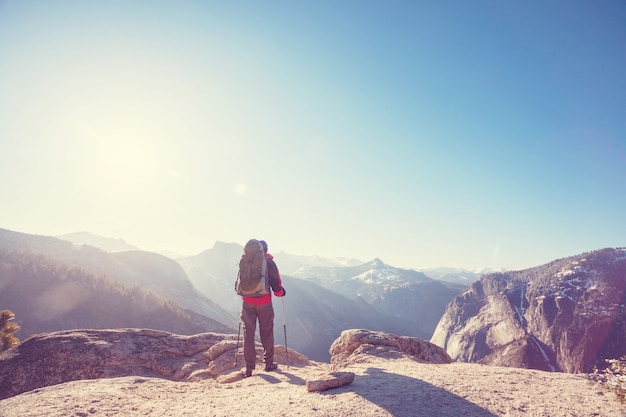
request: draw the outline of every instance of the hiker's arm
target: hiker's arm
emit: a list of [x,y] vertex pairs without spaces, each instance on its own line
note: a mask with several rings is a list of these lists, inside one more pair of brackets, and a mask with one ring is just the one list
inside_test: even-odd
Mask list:
[[268,261],[267,263],[269,283],[273,291],[275,296],[281,297],[285,295],[286,293],[282,285],[282,280],[281,282],[280,274],[276,265],[274,261]]

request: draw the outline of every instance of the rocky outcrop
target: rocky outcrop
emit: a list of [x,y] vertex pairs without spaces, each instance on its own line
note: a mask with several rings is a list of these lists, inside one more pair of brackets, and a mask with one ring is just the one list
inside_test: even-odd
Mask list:
[[[242,378],[241,370],[243,366],[242,341],[238,344],[236,335],[209,333],[186,336],[148,329],[108,329],[104,330],[73,330],[41,334],[28,339],[16,347],[0,354],[0,400],[42,387],[78,380],[112,378],[128,376],[153,377],[177,381],[196,381],[211,378],[222,383],[234,382]],[[344,367],[355,362],[365,362],[369,355],[391,359],[406,357],[422,362],[448,363],[452,360],[443,349],[417,338],[402,337],[391,334],[366,330],[346,330],[331,346],[332,363],[334,368]],[[331,372],[306,381],[307,391],[321,391],[352,383],[355,374],[350,372]],[[283,346],[275,346],[275,360],[280,364],[299,367],[313,365],[306,356]],[[263,348],[257,343],[257,364],[262,364]]]
[[332,369],[338,369],[346,367],[353,363],[366,362],[368,355],[390,359],[409,358],[424,363],[449,363],[453,361],[445,350],[427,341],[413,337],[399,336],[392,334],[361,329],[350,329],[342,332],[339,338],[334,341],[330,348]]
[[626,353],[626,249],[605,249],[555,261],[542,266],[525,270],[485,275],[449,304],[430,341],[446,349],[454,360],[573,373],[592,371],[594,366],[604,367],[604,358],[620,357]]
[[[29,338],[17,347],[0,354],[0,400],[38,388],[75,380],[110,378],[132,375],[163,378],[175,381],[192,381],[218,377],[243,367],[243,359],[240,354],[236,355],[237,342],[236,335],[209,333],[186,336],[146,329],[116,329],[112,330],[77,330],[48,333]],[[275,346],[275,361],[295,366],[309,365],[308,359],[295,351],[286,350],[284,346]],[[262,347],[257,343],[257,363],[262,363]]]

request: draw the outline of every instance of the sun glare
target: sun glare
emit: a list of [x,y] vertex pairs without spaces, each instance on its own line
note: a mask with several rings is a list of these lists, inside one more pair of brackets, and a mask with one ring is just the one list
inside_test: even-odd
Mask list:
[[[134,193],[143,193],[156,185],[164,162],[160,156],[162,153],[157,144],[158,135],[141,126],[122,125],[113,127],[101,128],[82,125],[83,159],[87,166],[86,173],[89,181],[97,185],[100,193],[105,194],[107,198],[115,200],[133,198]],[[166,167],[165,172],[170,171]]]
[[235,193],[239,195],[243,195],[247,192],[247,188],[246,185],[242,184],[236,184],[235,187]]

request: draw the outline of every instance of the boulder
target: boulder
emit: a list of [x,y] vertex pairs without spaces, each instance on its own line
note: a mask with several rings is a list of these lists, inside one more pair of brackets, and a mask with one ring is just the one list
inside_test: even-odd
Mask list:
[[311,380],[306,380],[306,388],[308,392],[319,392],[334,388],[335,388],[350,384],[354,381],[355,374],[351,372],[333,372],[327,376],[319,379]]
[[353,329],[343,331],[340,336],[334,341],[329,350],[331,357],[331,364],[333,369],[338,369],[349,365],[367,360],[368,355],[390,359],[409,358],[424,363],[449,363],[453,361],[445,350],[425,340],[414,337],[398,336],[393,334],[362,329]]

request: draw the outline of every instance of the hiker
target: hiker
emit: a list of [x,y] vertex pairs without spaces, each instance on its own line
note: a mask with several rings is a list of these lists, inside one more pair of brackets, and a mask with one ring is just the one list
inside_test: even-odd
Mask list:
[[[237,293],[241,295],[243,300],[241,314],[241,320],[244,326],[244,359],[246,364],[245,377],[251,376],[256,363],[255,335],[257,318],[259,323],[260,338],[264,350],[265,370],[270,371],[277,369],[277,363],[273,361],[274,357],[274,312],[272,303],[271,292],[278,297],[283,297],[286,293],[282,283],[278,269],[272,255],[268,253],[268,246],[266,241],[252,239],[246,244],[240,265],[240,269],[236,286]],[[262,258],[264,272],[254,274],[267,276],[267,283],[256,285],[254,290],[243,289],[241,282],[245,273],[250,274],[250,266],[244,267],[244,259],[248,254],[258,250],[257,256]]]

